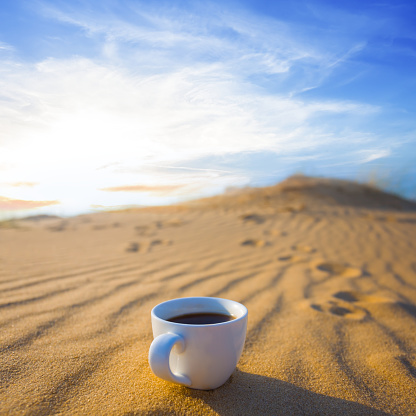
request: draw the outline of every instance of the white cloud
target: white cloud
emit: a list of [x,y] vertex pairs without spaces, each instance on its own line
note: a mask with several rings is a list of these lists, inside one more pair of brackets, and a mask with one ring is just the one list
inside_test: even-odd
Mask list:
[[[0,68],[0,166],[9,164],[2,181],[35,181],[41,184],[34,192],[43,199],[73,200],[82,196],[85,204],[115,204],[95,190],[100,188],[141,184],[147,185],[189,183],[210,189],[249,182],[251,174],[232,167],[222,170],[207,166],[193,167],[191,162],[209,157],[222,157],[247,152],[274,152],[282,157],[306,160],[325,154],[329,147],[347,140],[349,145],[359,147],[359,140],[352,139],[362,120],[377,113],[380,109],[371,105],[341,100],[305,101],[294,94],[318,86],[328,74],[364,47],[364,43],[343,44],[326,50],[300,37],[288,26],[275,20],[210,9],[211,15],[174,14],[162,10],[157,15],[148,7],[130,8],[131,18],[101,11],[61,9],[45,3],[39,9],[45,16],[81,28],[103,53],[99,56],[71,56],[64,59],[50,57],[33,64],[24,64],[20,61],[2,60]],[[368,147],[375,137],[365,134],[368,150],[363,159],[373,160],[379,154]],[[272,89],[264,88],[263,77],[271,77]],[[22,189],[15,189],[10,197],[20,198]],[[292,77],[296,70],[304,71],[305,77]],[[317,156],[302,153],[313,150]]]
[[357,153],[359,157],[359,162],[362,163],[366,163],[371,162],[375,160],[387,157],[391,155],[391,150],[389,149],[362,149],[357,152]]
[[12,51],[14,50],[13,46],[10,45],[4,42],[0,41],[0,51]]
[[337,113],[356,115],[373,111],[372,107],[346,102],[318,102],[308,103],[276,95],[266,95],[261,89],[234,80],[221,65],[203,66],[197,65],[174,72],[151,76],[132,74],[126,70],[96,63],[83,57],[64,60],[50,59],[3,76],[3,94],[9,101],[0,107],[0,115],[7,123],[1,134],[2,141],[19,153],[24,147],[27,151],[19,155],[28,165],[35,155],[37,162],[66,164],[86,162],[94,167],[115,161],[158,162],[176,162],[212,155],[267,150],[282,150],[283,144],[287,152],[313,141],[314,146],[319,144],[320,131],[309,124],[316,118],[326,114]]

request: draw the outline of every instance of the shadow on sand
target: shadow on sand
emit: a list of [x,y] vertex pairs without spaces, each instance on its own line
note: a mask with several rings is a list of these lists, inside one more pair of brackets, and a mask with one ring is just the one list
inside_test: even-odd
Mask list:
[[314,393],[289,383],[265,376],[247,373],[236,370],[226,384],[218,389],[210,391],[198,391],[175,385],[176,394],[201,400],[220,415],[321,415],[361,415],[385,416],[390,414],[355,402]]

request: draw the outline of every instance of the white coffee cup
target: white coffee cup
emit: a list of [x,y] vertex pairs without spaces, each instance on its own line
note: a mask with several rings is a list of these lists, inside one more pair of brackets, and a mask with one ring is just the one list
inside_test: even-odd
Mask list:
[[[248,311],[245,306],[234,301],[219,298],[205,297],[192,297],[169,300],[154,307],[151,313],[152,326],[154,338],[149,351],[149,363],[154,374],[162,379],[187,386],[194,389],[208,390],[217,388],[226,382],[233,372],[242,353],[246,336]],[[199,325],[170,322],[168,319],[182,315],[195,313],[214,313],[230,315],[235,319],[220,323]]]

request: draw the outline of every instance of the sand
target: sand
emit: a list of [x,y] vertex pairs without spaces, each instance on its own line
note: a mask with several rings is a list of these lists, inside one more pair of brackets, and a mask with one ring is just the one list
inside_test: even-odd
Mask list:
[[[260,415],[416,415],[416,205],[407,201],[354,183],[313,178],[294,177],[274,187],[243,190],[178,206],[93,214],[64,219],[44,217],[1,223],[0,231],[0,414],[11,415],[144,415],[149,414]],[[150,372],[147,357],[152,338],[150,311],[157,304],[168,299],[189,296],[216,296],[240,301],[250,310],[246,345],[236,370],[224,386],[214,391],[196,391],[158,379]]]

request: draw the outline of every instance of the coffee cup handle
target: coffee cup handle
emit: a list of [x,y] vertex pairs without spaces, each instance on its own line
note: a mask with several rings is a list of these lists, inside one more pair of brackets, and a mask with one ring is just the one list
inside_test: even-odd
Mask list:
[[165,380],[176,383],[189,386],[191,385],[191,381],[186,375],[173,373],[170,368],[169,359],[172,349],[176,344],[178,353],[184,352],[185,346],[185,341],[183,337],[175,333],[168,332],[160,335],[155,338],[152,343],[149,350],[149,361],[151,369],[156,376]]

